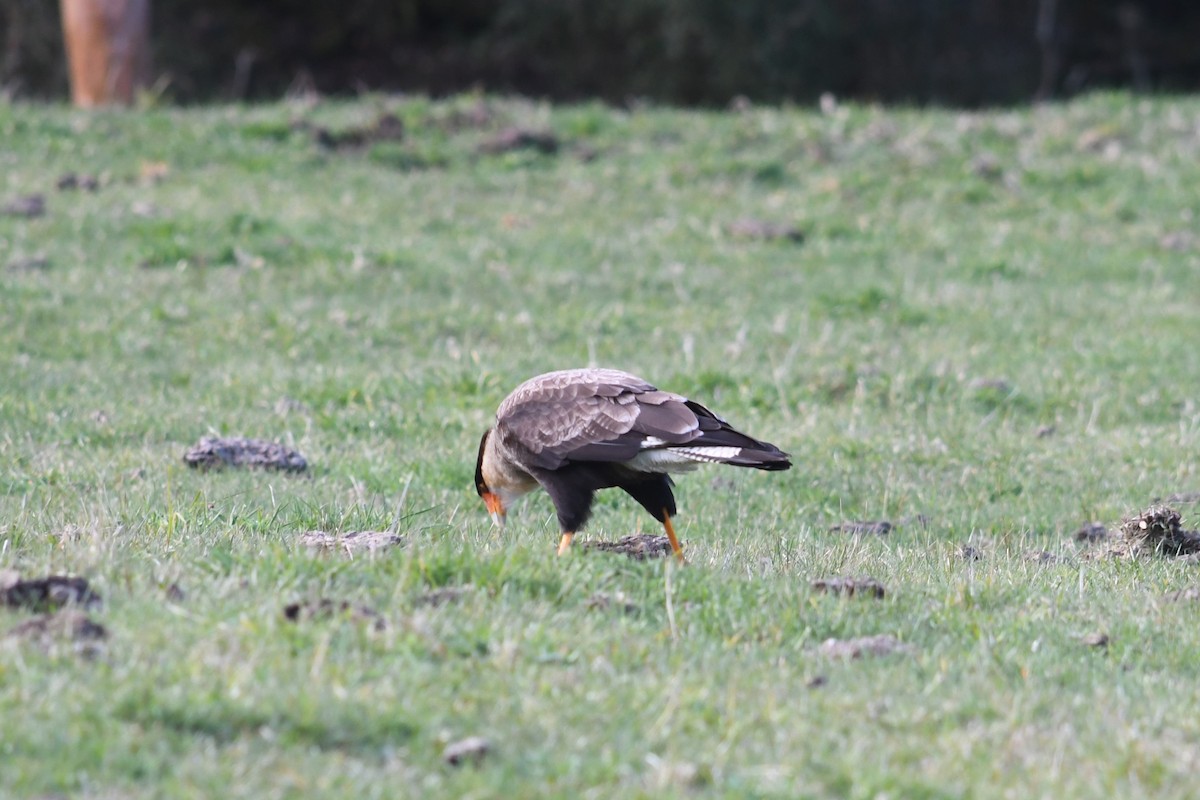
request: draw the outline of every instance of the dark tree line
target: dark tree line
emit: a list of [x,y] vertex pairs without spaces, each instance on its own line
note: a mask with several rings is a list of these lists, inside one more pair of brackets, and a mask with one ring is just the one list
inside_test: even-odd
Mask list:
[[[1121,86],[1144,90],[1190,91],[1200,87],[1200,4],[1190,0],[688,0],[375,0],[272,2],[152,0],[153,72],[170,96],[182,101],[279,96],[291,87],[346,94],[366,89],[447,93],[475,87],[564,99],[595,97],[617,102],[640,97],[668,103],[722,105],[737,95],[764,102],[810,100],[825,92],[866,100],[974,105],[1006,103],[1067,95],[1091,88]],[[41,0],[0,0],[0,84],[10,95],[42,97],[66,96],[58,4]]]

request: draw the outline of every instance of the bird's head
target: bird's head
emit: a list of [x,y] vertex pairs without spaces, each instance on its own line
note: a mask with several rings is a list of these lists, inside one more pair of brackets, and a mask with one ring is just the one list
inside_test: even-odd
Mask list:
[[485,478],[484,463],[489,439],[492,432],[490,428],[483,435],[480,442],[475,475],[475,483],[477,492],[484,502],[493,522],[497,525],[503,527],[506,520],[506,508],[501,496],[492,489]]

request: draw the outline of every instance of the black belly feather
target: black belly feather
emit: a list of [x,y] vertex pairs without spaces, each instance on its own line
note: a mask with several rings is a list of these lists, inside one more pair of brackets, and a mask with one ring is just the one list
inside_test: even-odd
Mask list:
[[596,490],[619,487],[632,497],[660,522],[665,521],[665,515],[675,516],[677,510],[670,477],[663,473],[634,472],[618,462],[583,462],[568,464],[556,470],[536,470],[532,474],[550,497],[555,507],[561,530],[575,532],[582,528],[590,516]]

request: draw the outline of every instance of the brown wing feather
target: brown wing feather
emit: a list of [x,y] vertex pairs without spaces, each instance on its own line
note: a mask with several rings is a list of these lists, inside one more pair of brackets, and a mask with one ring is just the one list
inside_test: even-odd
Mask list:
[[501,405],[497,415],[497,428],[505,443],[529,454],[530,466],[556,470],[568,461],[622,461],[630,459],[641,450],[647,437],[654,437],[670,444],[684,444],[700,435],[700,422],[683,397],[659,390],[635,376],[615,370],[585,369],[550,373],[533,378],[518,387]]

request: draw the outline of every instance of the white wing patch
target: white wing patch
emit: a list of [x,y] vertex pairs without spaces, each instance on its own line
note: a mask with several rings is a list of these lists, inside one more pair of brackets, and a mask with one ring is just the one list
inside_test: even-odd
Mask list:
[[692,470],[704,463],[722,463],[735,457],[741,452],[741,448],[729,446],[698,446],[696,447],[677,447],[645,450],[626,463],[631,468],[639,471],[654,472],[683,472]]
[[648,436],[643,439],[639,445],[642,450],[661,447],[668,443],[664,440],[654,436]]

